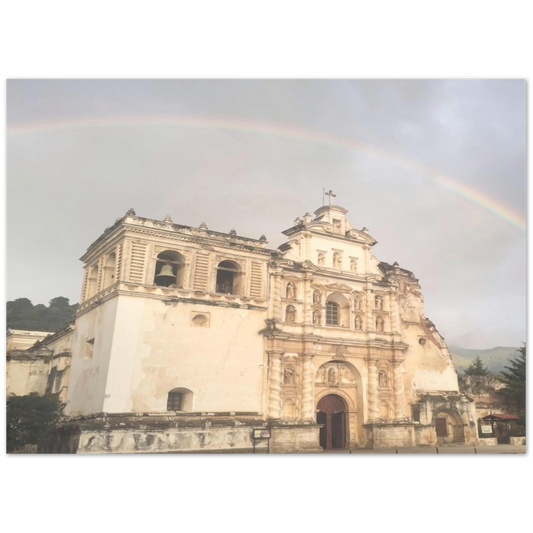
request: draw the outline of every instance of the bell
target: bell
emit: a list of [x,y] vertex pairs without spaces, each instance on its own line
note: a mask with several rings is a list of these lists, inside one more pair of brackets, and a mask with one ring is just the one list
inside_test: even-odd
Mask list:
[[173,273],[173,271],[172,267],[170,263],[166,263],[168,264],[163,265],[159,274],[156,275],[157,279],[159,277],[170,277],[176,279],[176,277]]

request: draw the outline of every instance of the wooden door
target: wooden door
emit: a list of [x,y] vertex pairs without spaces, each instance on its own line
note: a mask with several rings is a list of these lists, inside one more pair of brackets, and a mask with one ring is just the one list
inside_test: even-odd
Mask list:
[[320,445],[325,449],[341,449],[345,447],[346,436],[345,431],[345,421],[346,415],[345,404],[341,397],[332,394],[322,398],[318,404],[317,423],[325,425],[320,431]]

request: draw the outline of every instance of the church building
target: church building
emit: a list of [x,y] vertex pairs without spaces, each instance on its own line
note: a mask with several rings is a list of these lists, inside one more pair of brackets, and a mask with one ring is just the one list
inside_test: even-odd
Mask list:
[[232,451],[311,452],[326,449],[378,448],[478,442],[474,401],[459,392],[458,377],[443,338],[425,315],[421,288],[412,271],[379,261],[372,253],[376,242],[365,229],[354,229],[347,219],[347,209],[331,204],[331,194],[329,204],[299,218],[284,233],[287,241],[276,250],[268,248],[265,236],[256,239],[210,230],[204,223],[196,228],[174,223],[168,215],[162,222],[140,217],[131,209],[100,236],[80,259],[85,264],[81,298],[74,327],[67,331],[70,345],[66,412],[70,418],[47,451],[74,453],[164,453],[198,451]]

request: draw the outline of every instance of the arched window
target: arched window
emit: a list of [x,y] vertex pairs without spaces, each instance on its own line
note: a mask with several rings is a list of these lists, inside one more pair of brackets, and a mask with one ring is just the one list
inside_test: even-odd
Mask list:
[[227,260],[220,263],[217,268],[216,291],[218,293],[236,295],[241,294],[241,285],[242,273],[238,264],[232,261]]
[[103,287],[105,288],[115,283],[115,275],[116,255],[113,251],[112,253],[108,255],[104,268],[104,280]]
[[169,391],[167,399],[167,411],[185,411],[190,412],[192,409],[192,393],[189,389],[183,388],[176,388]]
[[331,293],[326,300],[326,325],[334,325],[346,327],[350,327],[350,317],[349,302],[345,296],[340,293]]
[[183,393],[172,391],[168,393],[167,406],[167,411],[182,411]]
[[88,299],[95,295],[97,291],[98,277],[99,269],[98,264],[95,264],[90,271],[88,280],[87,293],[87,299]]
[[175,251],[166,250],[160,253],[157,257],[154,280],[155,285],[167,287],[183,287],[184,270],[185,260],[182,255]]
[[327,301],[326,304],[326,325],[339,325],[339,304],[331,301]]

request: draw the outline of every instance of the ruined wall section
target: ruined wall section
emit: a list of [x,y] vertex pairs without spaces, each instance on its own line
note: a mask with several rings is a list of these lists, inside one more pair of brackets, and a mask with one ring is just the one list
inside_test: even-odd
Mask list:
[[397,286],[397,296],[400,319],[399,324],[402,341],[409,346],[405,353],[405,359],[403,365],[406,400],[408,404],[417,401],[416,390],[435,391],[458,391],[458,377],[452,360],[443,338],[439,333],[432,322],[425,317],[423,296],[418,281],[411,272],[395,266],[386,273],[386,279]]

